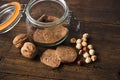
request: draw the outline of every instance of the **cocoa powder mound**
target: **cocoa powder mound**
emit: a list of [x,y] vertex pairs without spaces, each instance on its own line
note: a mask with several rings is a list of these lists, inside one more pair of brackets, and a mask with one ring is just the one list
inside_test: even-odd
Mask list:
[[[60,40],[66,36],[68,32],[68,29],[62,25],[59,26],[51,28],[38,29],[34,31],[36,32],[33,33],[33,40],[36,42],[40,43],[51,44],[56,42]],[[59,19],[59,18],[52,16],[47,16],[45,15],[41,17],[40,20],[40,21],[44,21],[53,22]]]
[[54,43],[60,40],[66,36],[68,32],[68,29],[66,27],[62,26],[57,26],[59,27],[51,28],[47,28],[43,30],[39,29],[36,30],[33,35],[33,40],[36,42],[49,44],[52,43]]

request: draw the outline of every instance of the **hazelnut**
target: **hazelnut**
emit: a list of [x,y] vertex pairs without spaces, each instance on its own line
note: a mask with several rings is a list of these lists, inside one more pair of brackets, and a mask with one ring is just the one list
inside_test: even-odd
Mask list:
[[91,59],[93,62],[96,61],[97,57],[96,55],[93,55],[92,54]]
[[76,43],[76,38],[71,38],[70,41],[72,43]]
[[80,55],[84,52],[82,50],[79,50],[79,55]]
[[93,47],[90,43],[88,46],[88,49],[93,49]]
[[83,37],[82,40],[82,41],[87,42],[87,38]]
[[77,63],[78,65],[82,65],[82,60],[78,60]]
[[91,63],[91,58],[89,57],[88,56],[85,60],[86,63]]
[[81,43],[81,39],[77,39],[76,43],[79,44]]
[[94,55],[95,54],[95,50],[94,49],[90,49],[89,52],[90,55]]
[[33,43],[29,42],[25,42],[22,48],[21,49],[21,54],[25,57],[29,59],[31,59],[35,57],[36,55],[36,47]]
[[28,38],[26,34],[20,34],[16,36],[13,40],[13,44],[14,44],[16,48],[21,48],[22,47],[24,43],[27,39]]
[[89,34],[88,33],[84,33],[83,36],[83,38],[88,38]]
[[83,51],[86,52],[88,51],[87,47],[83,47]]
[[87,46],[87,42],[83,41],[81,44],[83,45],[81,46],[85,46],[83,47]]
[[76,44],[76,49],[81,49],[82,47],[82,45],[80,44]]
[[83,55],[84,58],[86,58],[90,56],[88,52],[85,52]]

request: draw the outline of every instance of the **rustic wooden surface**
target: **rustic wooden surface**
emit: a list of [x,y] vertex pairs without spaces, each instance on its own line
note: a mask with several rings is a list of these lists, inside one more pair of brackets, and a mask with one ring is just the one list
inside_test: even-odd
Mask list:
[[[15,48],[12,44],[12,41],[15,36],[20,33],[26,33],[25,21],[25,17],[23,17],[21,21],[16,25],[16,27],[9,32],[0,36],[0,80],[55,80],[83,80],[120,80],[120,8],[120,4],[119,6],[120,0],[66,0],[69,7],[74,13],[81,22],[81,27],[79,33],[72,32],[70,36],[75,36],[79,37],[85,32],[89,32],[90,36],[89,42],[93,44],[95,49],[97,53],[98,59],[95,63],[87,65],[81,66],[77,66],[76,63],[68,64],[63,64],[57,69],[52,69],[40,63],[39,58],[39,57],[34,60],[29,60],[22,57],[19,50]],[[0,0],[0,6],[1,4],[13,1],[18,1],[22,3],[26,3],[28,1],[24,0]],[[41,51],[38,53],[42,53],[41,47],[40,49]]]

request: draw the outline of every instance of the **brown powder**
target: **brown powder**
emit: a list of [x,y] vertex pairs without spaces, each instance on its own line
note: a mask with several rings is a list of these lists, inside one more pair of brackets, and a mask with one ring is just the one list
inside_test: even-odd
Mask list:
[[65,27],[61,26],[57,27],[48,29],[50,28],[43,29],[45,30],[38,29],[34,32],[33,36],[33,40],[36,42],[49,44],[52,43],[54,43],[60,40],[66,36],[68,31],[69,30]]
[[[68,29],[65,27],[61,25],[62,26],[59,26],[52,28],[38,29],[37,28],[33,34],[33,40],[36,42],[40,43],[44,43],[49,44],[54,43],[60,40],[66,36],[68,32]],[[50,21],[54,21],[58,20],[58,18],[53,16],[47,16],[49,17],[45,19],[47,19],[46,22],[47,20]],[[42,18],[44,19],[46,18]]]

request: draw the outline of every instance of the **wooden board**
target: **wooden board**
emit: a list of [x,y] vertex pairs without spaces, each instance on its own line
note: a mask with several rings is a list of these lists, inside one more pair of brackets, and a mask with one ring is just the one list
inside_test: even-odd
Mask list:
[[[37,57],[33,60],[29,60],[21,56],[20,51],[13,46],[12,41],[15,36],[20,33],[26,33],[25,16],[23,18],[15,27],[14,29],[13,29],[9,32],[0,36],[0,80],[100,80],[119,80],[120,78],[120,28],[120,24],[119,26],[120,20],[119,15],[120,11],[119,8],[120,6],[118,5],[120,1],[118,0],[99,0],[101,1],[95,0],[66,0],[70,8],[81,22],[81,26],[79,32],[71,31],[69,37],[65,40],[64,45],[68,45],[73,47],[73,45],[69,44],[69,40],[72,36],[77,38],[81,37],[83,33],[87,32],[90,34],[89,43],[92,43],[96,51],[97,57],[98,55],[98,59],[95,63],[89,64],[87,64],[83,66],[77,66],[76,62],[69,64],[63,64],[57,69],[52,69],[42,64],[39,59],[40,55],[47,48],[39,47],[39,53]],[[0,4],[12,1],[13,0],[2,0]],[[18,0],[22,3],[25,3],[25,0],[22,1]]]

